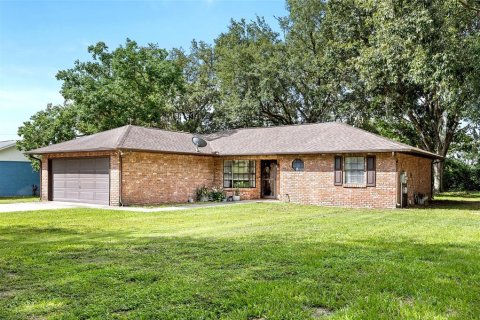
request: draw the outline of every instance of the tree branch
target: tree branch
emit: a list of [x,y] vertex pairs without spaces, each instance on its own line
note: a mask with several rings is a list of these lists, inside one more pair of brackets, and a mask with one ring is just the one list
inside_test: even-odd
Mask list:
[[477,8],[469,4],[464,0],[458,0],[462,6],[463,6],[469,10],[475,11],[476,12],[480,14],[480,8]]

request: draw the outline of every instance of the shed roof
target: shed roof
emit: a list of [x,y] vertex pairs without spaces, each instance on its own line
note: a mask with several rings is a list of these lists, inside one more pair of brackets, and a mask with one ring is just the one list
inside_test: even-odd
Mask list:
[[4,149],[9,148],[16,145],[16,141],[14,140],[8,140],[4,141],[0,141],[0,150]]
[[200,148],[200,152],[196,152],[196,148],[192,141],[193,133],[175,132],[129,125],[30,151],[29,154],[41,154],[65,152],[100,151],[113,150],[131,150],[172,153],[219,155],[251,155],[284,154],[329,153],[380,152],[401,152],[412,153],[434,158],[439,158],[439,156],[421,149],[388,139],[364,130],[339,122],[322,123],[255,128],[233,129],[202,136],[208,143],[206,147]]

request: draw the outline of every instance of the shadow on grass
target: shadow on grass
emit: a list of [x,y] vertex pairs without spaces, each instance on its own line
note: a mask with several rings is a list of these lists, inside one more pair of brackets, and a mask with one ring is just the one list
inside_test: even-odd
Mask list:
[[99,231],[73,232],[69,229],[14,226],[0,229],[0,261],[0,319],[17,319],[37,317],[96,318],[235,319],[309,319],[314,309],[325,308],[340,317],[377,319],[380,314],[385,318],[443,318],[474,319],[480,312],[480,289],[478,285],[480,269],[479,243],[459,244],[423,244],[392,238],[345,242],[320,241],[316,242],[291,241],[279,235],[271,236],[269,240],[258,237],[231,239],[179,237],[141,236],[125,231]]
[[428,209],[448,209],[463,210],[467,210],[480,211],[480,192],[465,192],[448,192],[437,195],[433,201],[425,208]]
[[480,201],[468,201],[444,199],[438,199],[440,200],[435,199],[437,200],[430,201],[432,202],[427,206],[423,208],[430,209],[444,209],[463,210],[467,210],[480,211]]
[[480,202],[480,191],[458,191],[456,192],[446,192],[440,195],[440,197],[454,197],[472,199],[478,199]]

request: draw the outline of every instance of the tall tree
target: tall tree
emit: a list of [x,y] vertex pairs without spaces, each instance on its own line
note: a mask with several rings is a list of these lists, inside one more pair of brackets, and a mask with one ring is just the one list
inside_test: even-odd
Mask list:
[[[21,151],[26,151],[61,142],[75,138],[77,134],[76,129],[77,114],[76,110],[73,106],[69,105],[64,106],[60,105],[56,105],[48,104],[46,109],[38,112],[31,116],[29,121],[25,121],[22,126],[19,127],[18,134],[22,139],[17,142],[17,146]],[[38,161],[32,160],[32,165],[37,171],[39,168]]]
[[[345,58],[351,56],[351,49],[338,46],[329,31],[331,21],[327,20],[328,10],[327,1],[295,0],[288,0],[287,7],[289,13],[286,17],[279,19],[280,25],[284,35],[283,45],[285,49],[285,54],[282,62],[285,67],[285,74],[288,85],[296,103],[299,122],[322,122],[337,119],[347,120],[354,123],[363,122],[353,97],[359,99],[359,95],[352,94],[354,89],[351,85],[347,91],[346,82],[349,76],[348,66],[345,62]],[[343,26],[335,25],[336,30]]]
[[[357,56],[346,61],[353,65],[356,72],[352,86],[361,82],[369,99],[369,106],[377,118],[387,125],[387,130],[396,130],[403,133],[421,148],[446,157],[452,142],[463,123],[467,122],[474,109],[478,108],[480,75],[479,32],[480,21],[478,15],[466,9],[456,0],[408,1],[352,2],[352,8],[345,10],[345,2],[330,1],[329,19],[334,19],[336,25],[340,25],[351,20],[350,12],[360,10],[364,17],[357,28],[368,33],[359,32],[357,37],[351,37],[343,40],[342,46],[352,45],[358,48]],[[443,162],[439,160],[434,167],[434,191],[442,191]],[[337,10],[340,6],[344,10]]]
[[79,118],[78,129],[84,133],[93,133],[118,127],[129,123],[148,127],[171,128],[173,111],[168,103],[172,96],[183,89],[183,80],[181,71],[172,61],[167,59],[168,52],[154,44],[150,44],[144,47],[140,46],[134,41],[127,39],[125,45],[121,46],[110,52],[105,43],[101,42],[89,47],[88,51],[92,54],[92,61],[82,62],[76,61],[73,68],[57,72],[57,79],[63,81],[61,93],[66,100],[74,104],[78,110]]
[[215,104],[217,104],[219,99],[219,93],[215,71],[215,54],[212,46],[202,42],[198,42],[194,40],[188,53],[181,49],[174,49],[169,53],[172,60],[183,73],[184,83],[183,90],[178,92],[171,101],[172,108],[174,113],[174,124],[177,129],[190,132],[211,132],[217,127],[214,118]]
[[291,0],[286,4],[290,15],[279,19],[281,34],[274,31],[262,18],[249,22],[244,20],[232,21],[228,31],[220,35],[215,42],[215,50],[217,57],[216,69],[222,98],[220,107],[231,117],[230,122],[234,126],[255,126],[319,122],[339,119],[358,124],[365,123],[364,111],[357,106],[367,100],[358,83],[352,86],[350,66],[346,57],[350,58],[355,52],[350,48],[333,45],[332,34],[329,28],[338,28],[338,25],[331,26],[327,17],[328,4],[324,1],[310,0]]
[[286,96],[287,90],[278,90],[283,84],[282,68],[279,64],[279,43],[278,34],[273,31],[264,20],[260,19],[248,23],[244,20],[238,21],[232,21],[227,32],[221,34],[215,41],[215,53],[217,60],[215,67],[220,87],[221,101],[217,108],[225,117],[226,126],[238,127],[251,126],[261,126],[270,123],[290,123],[296,120],[291,111],[291,105]]

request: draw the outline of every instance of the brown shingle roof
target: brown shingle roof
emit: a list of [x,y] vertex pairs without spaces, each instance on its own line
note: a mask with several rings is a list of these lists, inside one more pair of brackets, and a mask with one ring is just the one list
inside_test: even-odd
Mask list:
[[[192,141],[193,134],[181,132],[177,132],[133,126],[129,126],[129,131],[125,138],[119,147],[121,149],[144,150],[180,153],[197,153],[196,148]],[[210,145],[208,145],[201,149],[201,153],[213,154],[213,151]]]
[[[419,154],[430,157],[439,157],[438,155],[388,139],[360,129],[338,122],[256,128],[248,128],[225,131],[203,136],[209,142],[206,147],[200,149],[200,154],[239,155],[286,154],[377,152],[403,152]],[[196,149],[192,142],[193,134],[133,126],[129,125],[115,129],[30,151],[29,154],[42,154],[60,152],[98,151],[123,149],[178,153],[197,154]]]
[[98,151],[115,150],[119,145],[120,141],[129,127],[125,126],[110,130],[87,136],[80,137],[72,140],[29,151],[28,154],[38,154],[83,151]]

